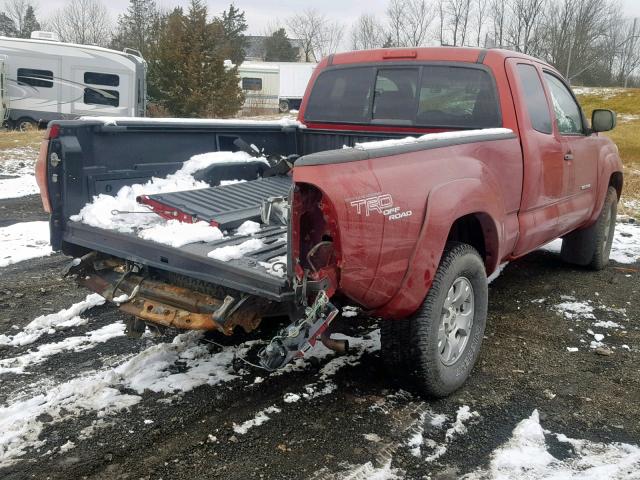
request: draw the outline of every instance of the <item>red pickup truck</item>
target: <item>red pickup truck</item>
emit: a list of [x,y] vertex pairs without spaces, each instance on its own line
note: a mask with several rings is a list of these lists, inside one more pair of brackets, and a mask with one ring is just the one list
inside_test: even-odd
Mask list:
[[[305,353],[319,340],[335,350],[345,345],[330,339],[326,329],[344,303],[354,304],[381,320],[382,355],[392,375],[403,378],[424,395],[445,396],[463,385],[478,357],[487,315],[488,278],[503,263],[522,256],[556,238],[563,237],[562,258],[574,264],[601,270],[608,262],[623,177],[617,146],[599,133],[615,127],[615,114],[609,110],[595,110],[590,125],[568,84],[553,67],[537,59],[509,51],[466,48],[376,49],[332,55],[318,63],[301,106],[298,124],[281,122],[127,119],[87,119],[51,122],[36,167],[45,207],[51,214],[52,246],[75,258],[71,270],[82,284],[112,300],[119,299],[121,309],[133,315],[128,330],[139,333],[150,325],[232,332],[238,325],[250,332],[266,317],[287,314],[290,321],[258,355],[264,367],[272,370]],[[219,239],[176,247],[129,232],[111,230],[78,221],[76,216],[96,194],[115,195],[121,188],[171,174],[197,153],[240,150],[268,157],[271,166],[260,160],[236,164],[217,163],[193,175],[211,187],[186,192],[141,196],[138,201],[161,216],[187,222],[206,221],[230,233]],[[260,239],[259,248],[227,261],[211,253],[214,248],[235,247],[249,239]],[[247,234],[233,230],[246,220],[259,220],[260,228]],[[282,275],[268,270],[278,264]],[[249,180],[226,185],[223,180]]]

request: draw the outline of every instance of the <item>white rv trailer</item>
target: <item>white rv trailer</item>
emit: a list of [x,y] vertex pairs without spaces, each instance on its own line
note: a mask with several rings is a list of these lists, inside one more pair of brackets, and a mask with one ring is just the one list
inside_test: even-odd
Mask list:
[[31,126],[38,126],[55,119],[72,119],[84,116],[144,116],[146,89],[146,63],[137,51],[127,50],[123,52],[99,47],[59,42],[54,35],[47,32],[34,32],[31,39],[0,37],[0,54],[7,57],[7,79],[10,104],[9,125],[22,129]]
[[306,87],[316,65],[315,63],[288,62],[264,62],[246,61],[238,69],[241,87],[245,95],[244,109],[255,109],[286,112],[292,109],[298,109],[305,91]]

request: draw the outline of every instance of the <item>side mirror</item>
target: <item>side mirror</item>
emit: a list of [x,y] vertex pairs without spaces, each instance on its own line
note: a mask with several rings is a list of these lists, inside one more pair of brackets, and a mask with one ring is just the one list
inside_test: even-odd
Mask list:
[[604,109],[595,109],[592,114],[592,118],[591,125],[593,132],[602,132],[609,131],[615,128],[616,124],[616,114],[612,110]]

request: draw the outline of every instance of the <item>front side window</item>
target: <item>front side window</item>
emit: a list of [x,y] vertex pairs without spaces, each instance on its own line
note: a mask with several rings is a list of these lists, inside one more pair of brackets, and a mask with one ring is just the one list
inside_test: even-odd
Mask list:
[[114,90],[110,90],[95,88],[84,88],[84,96],[83,103],[91,105],[102,105],[115,107],[119,107],[119,92]]
[[561,134],[583,134],[582,116],[581,111],[578,105],[569,90],[562,81],[552,74],[545,72],[544,75],[548,86],[551,93],[554,111],[558,124],[558,129]]
[[524,101],[532,127],[539,132],[547,134],[551,134],[553,130],[552,122],[543,86],[537,70],[533,65],[527,64],[518,64],[517,69],[524,96]]
[[52,88],[53,86],[53,71],[48,71],[35,69],[19,68],[17,71],[17,80],[19,85],[27,85],[35,87]]
[[97,85],[110,86],[116,87],[119,86],[119,75],[94,72],[84,72],[84,83]]
[[242,90],[249,91],[262,91],[262,78],[253,78],[247,77],[242,79]]

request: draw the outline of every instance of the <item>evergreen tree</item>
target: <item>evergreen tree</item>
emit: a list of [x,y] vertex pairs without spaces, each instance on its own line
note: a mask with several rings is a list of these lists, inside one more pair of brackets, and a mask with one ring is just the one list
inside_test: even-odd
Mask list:
[[222,16],[214,18],[212,24],[212,34],[214,35],[215,47],[222,56],[226,59],[230,59],[234,64],[239,65],[245,60],[247,43],[247,39],[244,33],[247,29],[247,25],[244,12],[241,11],[231,3],[228,10],[222,12]]
[[112,43],[112,48],[120,50],[128,47],[140,51],[145,58],[147,57],[150,47],[157,35],[157,30],[160,15],[155,0],[130,0],[126,12],[119,16],[116,31]]
[[16,26],[13,20],[3,12],[0,12],[0,35],[10,37],[16,37],[18,33]]
[[298,61],[298,49],[292,46],[286,34],[285,28],[280,28],[264,39],[265,61],[288,62],[294,62]]
[[23,20],[22,28],[22,32],[19,33],[22,38],[30,38],[32,32],[37,31],[41,29],[40,25],[36,18],[34,9],[32,5],[28,5],[26,9],[25,14]]
[[186,16],[181,9],[176,9],[166,18],[159,35],[158,44],[150,70],[156,82],[154,95],[171,114],[180,117],[224,117],[233,115],[238,111],[243,101],[236,69],[226,70],[223,64],[224,57],[216,46],[215,39],[224,33],[220,22],[207,23],[207,6],[200,0],[191,0],[188,12]]

